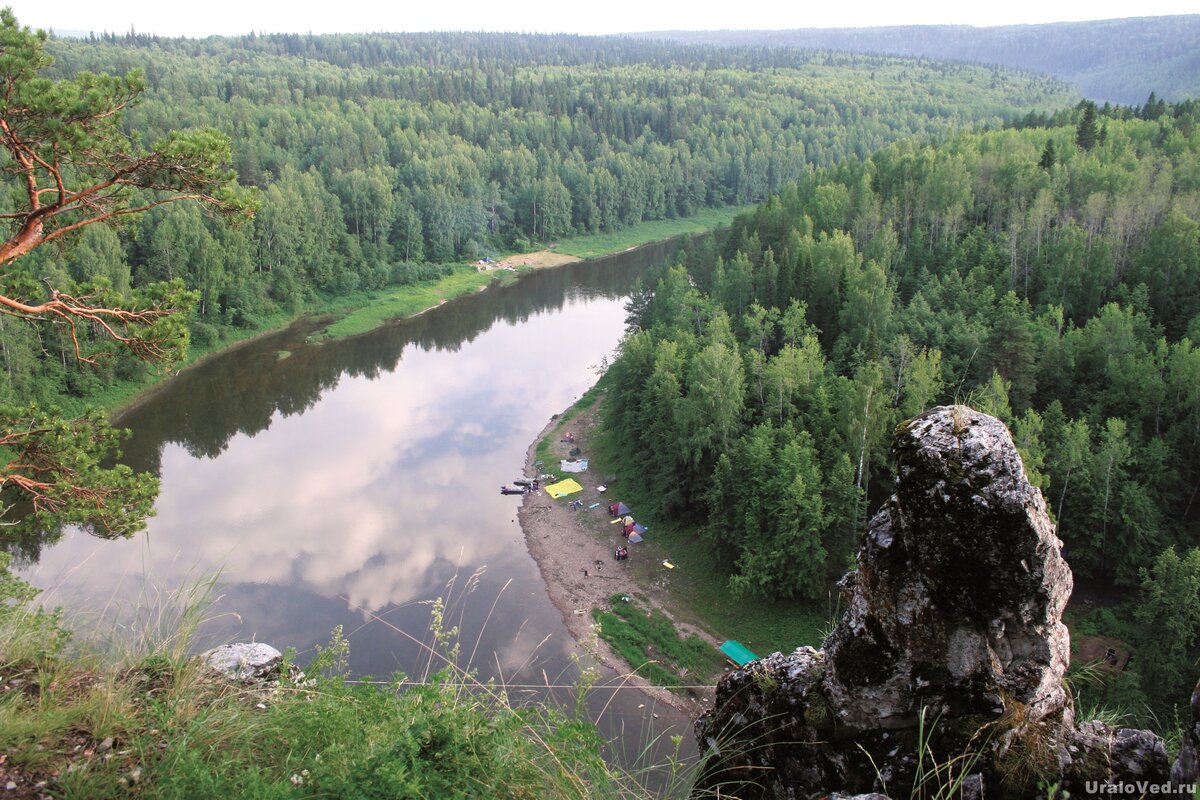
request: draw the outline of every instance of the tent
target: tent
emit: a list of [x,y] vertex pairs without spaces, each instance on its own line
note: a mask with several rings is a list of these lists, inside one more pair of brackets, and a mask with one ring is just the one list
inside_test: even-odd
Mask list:
[[582,491],[583,487],[573,479],[569,478],[563,481],[544,487],[549,495],[554,498],[558,498]]
[[630,509],[622,502],[617,502],[609,505],[609,510],[610,516],[617,517],[623,517],[630,514]]
[[624,534],[628,541],[634,543],[639,543],[643,541],[642,535],[648,530],[647,527],[638,523],[630,523],[624,526]]
[[574,459],[570,460],[560,460],[560,469],[562,472],[577,473],[586,471],[588,468],[588,459]]
[[739,642],[735,640],[727,640],[719,648],[736,666],[741,667],[753,660],[757,660],[759,657]]

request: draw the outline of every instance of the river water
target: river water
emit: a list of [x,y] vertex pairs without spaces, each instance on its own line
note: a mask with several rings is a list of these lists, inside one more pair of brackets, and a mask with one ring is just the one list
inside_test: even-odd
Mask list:
[[[498,487],[520,477],[526,450],[553,415],[565,409],[597,379],[597,367],[613,353],[625,327],[623,303],[639,273],[671,256],[675,245],[661,243],[605,259],[537,272],[356,338],[318,344],[307,343],[315,323],[305,322],[219,355],[171,379],[158,393],[117,420],[133,431],[123,461],[161,476],[161,492],[147,530],[129,540],[105,541],[70,531],[23,574],[47,593],[47,601],[85,615],[101,610],[114,619],[163,604],[163,595],[220,571],[202,635],[210,641],[258,641],[296,649],[302,664],[342,624],[351,646],[350,668],[357,675],[422,677],[429,667],[429,600],[446,598],[448,624],[460,627],[461,664],[514,686],[573,683],[575,645],[554,608],[516,522],[517,497],[500,496]],[[634,690],[596,690],[589,703],[626,764],[652,734],[681,734],[690,748],[689,721]]]

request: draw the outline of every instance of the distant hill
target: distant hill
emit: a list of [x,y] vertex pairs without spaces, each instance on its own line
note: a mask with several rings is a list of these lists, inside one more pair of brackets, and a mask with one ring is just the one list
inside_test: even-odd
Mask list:
[[1142,104],[1153,90],[1159,97],[1174,100],[1200,97],[1200,14],[1095,21],[989,27],[919,25],[869,28],[801,29],[774,31],[669,31],[637,33],[632,36],[721,45],[784,47],[890,54],[989,63],[1051,74],[1074,84],[1089,99],[1125,104]]

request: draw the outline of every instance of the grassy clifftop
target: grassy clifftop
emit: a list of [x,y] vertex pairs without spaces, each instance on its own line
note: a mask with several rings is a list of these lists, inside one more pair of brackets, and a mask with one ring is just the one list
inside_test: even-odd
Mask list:
[[635,778],[604,763],[598,730],[581,714],[509,703],[503,687],[478,682],[452,665],[416,681],[400,676],[369,684],[348,680],[344,669],[348,647],[339,630],[308,666],[308,676],[257,687],[234,685],[188,656],[188,636],[198,618],[192,603],[155,621],[165,636],[134,633],[125,652],[98,651],[72,641],[58,614],[29,607],[34,591],[7,571],[8,556],[0,553],[0,783],[7,797],[119,798],[284,797],[427,798],[631,798],[648,796]]

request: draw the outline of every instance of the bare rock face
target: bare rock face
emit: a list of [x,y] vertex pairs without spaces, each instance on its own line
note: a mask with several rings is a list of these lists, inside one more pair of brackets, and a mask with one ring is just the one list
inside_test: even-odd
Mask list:
[[1069,634],[1060,617],[1072,590],[1072,579],[1040,492],[1026,480],[1020,456],[1001,421],[962,406],[935,408],[897,428],[893,448],[898,470],[895,493],[871,520],[855,570],[841,581],[849,608],[820,651],[804,647],[787,656],[775,654],[725,675],[718,686],[715,707],[695,724],[701,750],[709,753],[708,769],[697,782],[698,793],[716,789],[739,798],[798,798],[878,792],[908,797],[914,784],[953,790],[954,797],[1020,798],[1038,796],[1039,782],[1083,790],[1086,781],[1167,780],[1166,754],[1158,737],[1143,731],[1113,731],[1097,724],[1078,732],[1063,679],[1069,662]]
[[842,723],[853,728],[912,727],[922,707],[934,713],[998,718],[1017,703],[1030,723],[1062,712],[1068,703],[1062,680],[1069,662],[1069,634],[1060,617],[1074,585],[1040,492],[1025,480],[1021,459],[1001,421],[963,407],[938,408],[899,427],[893,444],[898,470],[896,493],[871,521],[856,571],[844,580],[850,596],[848,612],[825,645],[830,666],[825,684]]

